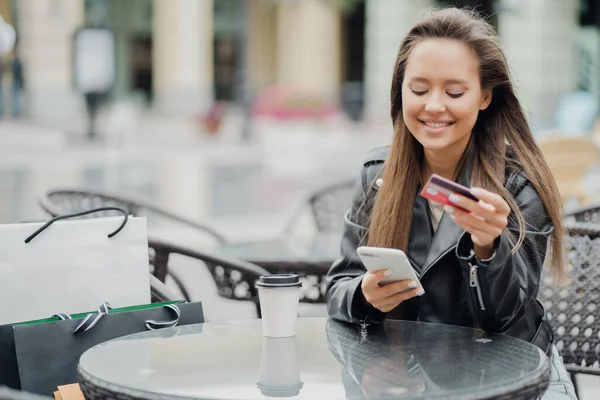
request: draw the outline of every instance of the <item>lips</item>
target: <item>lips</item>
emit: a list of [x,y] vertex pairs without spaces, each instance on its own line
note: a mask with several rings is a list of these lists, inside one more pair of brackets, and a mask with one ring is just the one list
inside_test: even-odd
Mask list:
[[439,121],[423,120],[419,120],[420,122],[429,127],[434,128],[443,128],[451,125],[454,124],[454,121]]

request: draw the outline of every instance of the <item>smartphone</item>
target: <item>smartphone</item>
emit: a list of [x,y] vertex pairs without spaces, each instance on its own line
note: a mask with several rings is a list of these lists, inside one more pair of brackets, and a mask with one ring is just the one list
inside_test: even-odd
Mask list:
[[462,208],[449,201],[448,199],[451,194],[457,194],[478,202],[480,200],[472,194],[468,188],[450,180],[442,177],[436,174],[432,174],[420,193],[422,197],[424,197],[434,202],[462,209]]
[[414,280],[420,289],[422,287],[417,274],[410,263],[406,255],[402,250],[389,248],[385,248],[365,246],[357,247],[357,253],[368,271],[373,272],[385,269],[391,270],[393,274],[381,281],[382,285],[388,284],[404,280]]

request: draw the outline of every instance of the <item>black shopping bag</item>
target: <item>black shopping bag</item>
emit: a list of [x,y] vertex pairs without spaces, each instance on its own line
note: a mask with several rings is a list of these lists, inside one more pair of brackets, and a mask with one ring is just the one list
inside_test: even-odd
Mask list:
[[100,307],[96,312],[73,315],[60,314],[48,319],[0,326],[0,384],[25,391],[51,396],[58,386],[77,382],[77,368],[80,356],[89,348],[109,340],[151,329],[187,325],[204,322],[202,302],[187,303],[178,301],[115,309],[106,304]]

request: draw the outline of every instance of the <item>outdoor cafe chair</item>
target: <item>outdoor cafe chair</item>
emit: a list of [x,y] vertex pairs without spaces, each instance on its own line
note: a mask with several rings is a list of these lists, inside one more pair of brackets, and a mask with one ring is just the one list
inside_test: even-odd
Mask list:
[[567,266],[569,281],[564,285],[554,283],[549,273],[544,269],[542,276],[542,281],[538,297],[546,309],[547,317],[555,333],[555,343],[564,361],[567,370],[571,376],[577,392],[576,375],[580,373],[596,375],[600,375],[600,225],[582,222],[566,221],[568,262]]
[[283,232],[284,236],[292,236],[299,224],[303,215],[308,211],[313,224],[318,234],[331,233],[341,233],[343,230],[344,215],[351,207],[353,192],[356,185],[356,179],[347,178],[336,182],[323,185],[312,190],[299,201],[295,209],[285,225]]
[[600,204],[591,204],[574,209],[565,214],[565,219],[569,220],[573,220],[579,222],[585,222],[600,225]]
[[[168,276],[174,283],[185,300],[191,301],[188,287],[174,270],[169,267],[170,256],[176,254],[191,258],[202,263],[210,272],[220,296],[228,299],[253,301],[259,312],[257,292],[253,284],[260,276],[269,273],[265,269],[247,262],[197,250],[178,245],[154,237],[149,239],[149,261],[152,273],[160,282],[166,282]],[[220,244],[225,243],[225,236],[209,225],[190,220],[173,213],[166,211],[146,202],[124,196],[118,196],[96,191],[78,190],[55,190],[42,195],[39,200],[40,205],[47,213],[53,217],[64,214],[78,212],[94,208],[110,206],[117,207],[125,210],[132,216],[152,218],[158,217],[190,227],[205,234]],[[111,216],[113,211],[94,213],[88,217],[93,218]]]
[[261,316],[258,294],[255,284],[260,276],[270,274],[267,270],[251,263],[221,255],[194,250],[164,241],[150,238],[149,247],[155,255],[150,259],[154,266],[154,275],[159,271],[158,279],[166,278],[166,272],[170,270],[169,274],[175,282],[186,300],[190,301],[190,296],[185,284],[181,280],[178,275],[173,273],[167,266],[172,255],[181,255],[198,261],[208,269],[217,288],[218,295],[226,299],[242,301],[250,301],[255,304],[257,315]]
[[[156,218],[178,223],[202,233],[217,242],[220,247],[232,243],[225,240],[225,235],[210,225],[192,220],[160,208],[143,200],[127,196],[85,189],[55,189],[43,193],[39,199],[40,206],[51,216],[83,211],[93,208],[111,206],[122,208],[133,216],[144,216],[148,218],[149,223]],[[321,186],[301,198],[281,233],[273,242],[295,242],[293,236],[306,214],[311,218],[317,234],[332,234],[341,236],[343,227],[344,215],[351,206],[352,192],[355,186],[355,179],[344,179],[333,183]],[[163,283],[168,275],[176,284],[185,298],[189,300],[189,290],[176,272],[168,268],[168,253],[165,246],[159,246],[161,251],[157,252],[150,243],[150,257],[154,275]],[[302,276],[306,282],[308,292],[310,286],[321,287],[330,262],[324,269],[321,265],[306,269],[306,264],[298,270],[288,270],[285,272],[295,272]],[[261,264],[260,260],[252,260],[254,264],[272,273],[283,271]],[[302,297],[301,302],[323,301],[323,295]],[[91,218],[112,215],[110,211],[106,214],[98,213],[87,216]],[[194,255],[194,251],[178,246],[179,251]],[[221,288],[218,292],[225,294],[228,290]],[[227,258],[230,263],[239,261]],[[244,266],[249,264],[239,260]],[[336,242],[329,238],[328,243]],[[249,261],[243,257],[236,257]]]
[[[207,224],[194,221],[161,208],[143,200],[123,195],[85,189],[58,189],[45,192],[39,198],[40,206],[48,213],[53,216],[87,210],[92,208],[112,206],[127,210],[133,216],[139,216],[158,217],[187,226],[205,233],[220,243],[226,242],[225,236],[215,228]],[[284,226],[282,236],[292,235],[300,222],[307,210],[318,233],[342,232],[343,228],[344,215],[351,206],[352,196],[355,185],[355,179],[346,178],[336,182],[323,185],[318,187],[302,197]],[[90,218],[102,216],[102,214],[97,213],[89,216]]]
[[182,295],[179,295],[173,292],[168,286],[153,275],[149,273],[150,279],[151,301],[153,303],[169,302],[181,300],[185,300]]
[[598,149],[596,145],[590,138],[580,137],[555,137],[539,141],[539,146],[548,164],[552,174],[558,186],[563,202],[567,202],[572,199],[576,200],[580,203],[588,202],[589,194],[583,185],[583,180],[587,173],[600,161],[600,157]]

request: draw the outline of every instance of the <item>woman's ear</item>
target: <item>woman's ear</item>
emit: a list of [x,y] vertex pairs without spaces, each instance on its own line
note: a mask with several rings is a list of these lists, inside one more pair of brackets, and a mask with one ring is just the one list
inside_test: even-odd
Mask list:
[[481,111],[484,110],[488,107],[491,102],[492,98],[492,91],[490,90],[484,90],[482,94],[482,99],[480,105],[480,109]]

